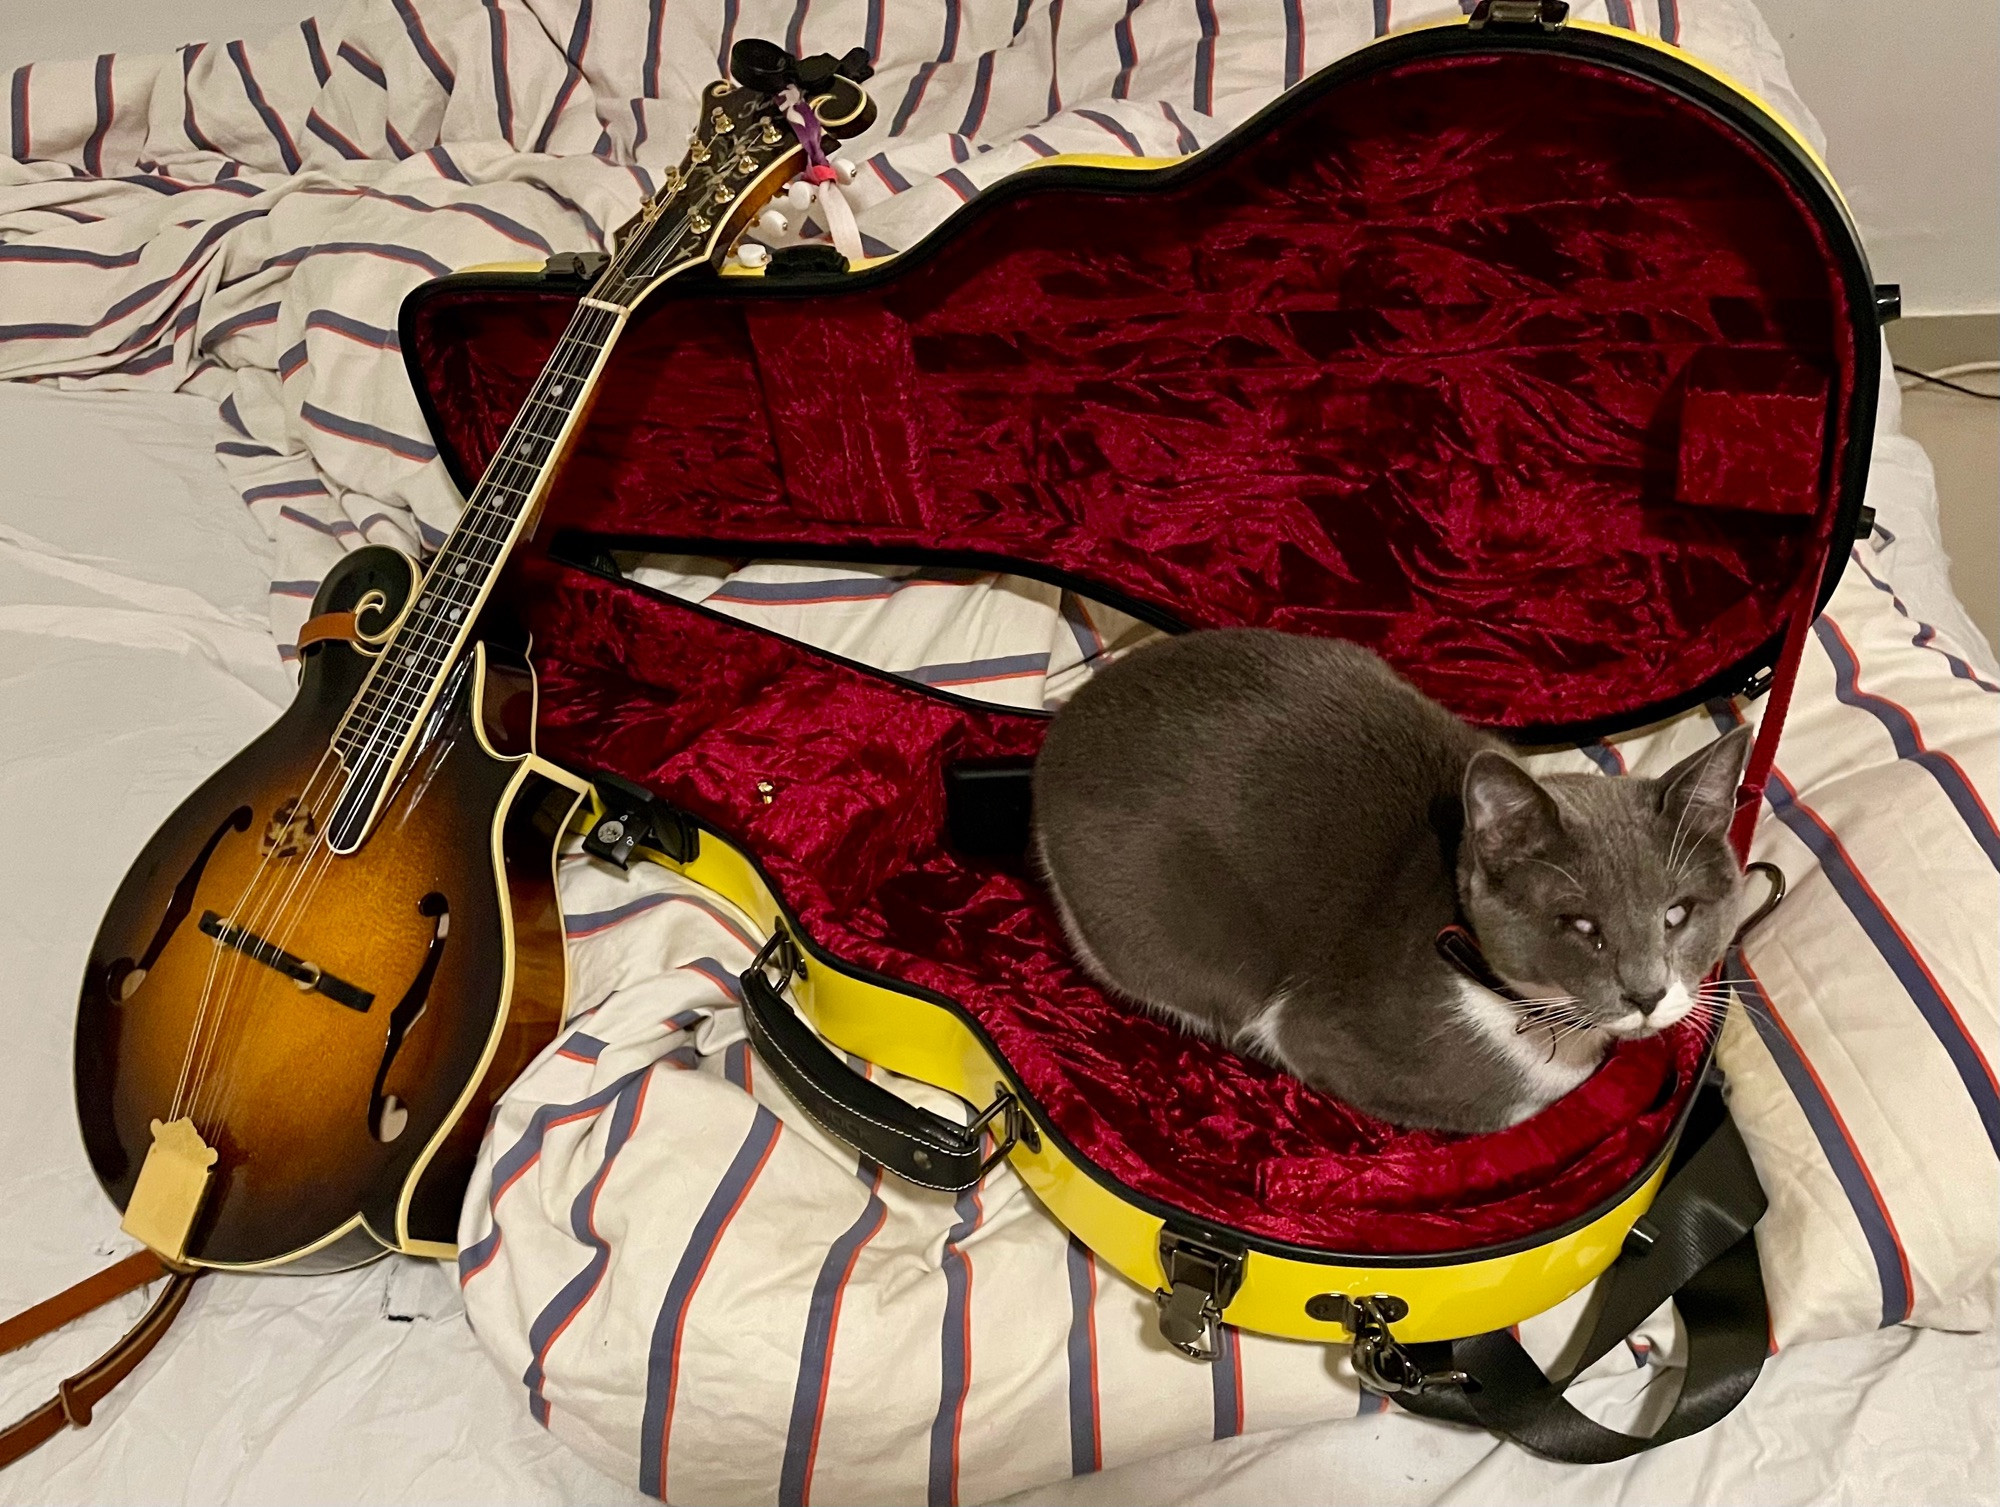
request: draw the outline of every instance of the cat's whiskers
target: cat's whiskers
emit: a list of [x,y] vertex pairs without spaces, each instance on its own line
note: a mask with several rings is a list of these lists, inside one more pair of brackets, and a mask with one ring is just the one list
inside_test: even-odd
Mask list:
[[1549,868],[1562,875],[1575,889],[1579,895],[1588,894],[1583,885],[1565,868],[1551,861],[1539,858],[1532,858],[1527,861]]

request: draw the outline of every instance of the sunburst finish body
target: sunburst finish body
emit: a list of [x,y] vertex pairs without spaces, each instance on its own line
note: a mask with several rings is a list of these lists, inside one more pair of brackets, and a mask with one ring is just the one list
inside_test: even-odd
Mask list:
[[[489,645],[477,641],[452,670],[368,837],[352,855],[334,855],[321,839],[329,782],[313,780],[374,653],[368,643],[328,640],[304,650],[301,688],[291,708],[262,736],[192,794],[147,844],[114,898],[94,944],[82,989],[75,1061],[77,1098],[88,1155],[107,1193],[123,1209],[152,1142],[151,1122],[187,1114],[219,1158],[185,1258],[207,1266],[344,1265],[393,1249],[444,1255],[453,1246],[461,1196],[492,1101],[558,1028],[565,1005],[563,942],[553,876],[554,846],[586,787],[531,755],[533,680]],[[384,606],[359,620],[387,632],[415,584],[407,561],[379,548],[350,557],[324,586],[316,611],[349,610],[370,590],[383,593]],[[288,956],[259,957],[260,942]]]

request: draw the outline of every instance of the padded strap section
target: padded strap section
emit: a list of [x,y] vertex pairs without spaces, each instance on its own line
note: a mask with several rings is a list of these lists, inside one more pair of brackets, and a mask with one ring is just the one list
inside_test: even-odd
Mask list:
[[[1703,1088],[1687,1133],[1699,1143],[1682,1161],[1604,1279],[1594,1326],[1576,1362],[1560,1380],[1549,1379],[1511,1334],[1499,1331],[1438,1345],[1407,1347],[1428,1367],[1466,1371],[1477,1386],[1440,1388],[1401,1395],[1398,1400],[1415,1413],[1483,1427],[1545,1458],[1572,1463],[1605,1463],[1702,1431],[1728,1414],[1750,1390],[1769,1351],[1768,1315],[1752,1228],[1767,1203],[1741,1139],[1714,1086]],[[1593,1422],[1562,1396],[1570,1380],[1607,1351],[1670,1297],[1677,1303],[1688,1338],[1688,1362],[1680,1395],[1660,1429],[1650,1436],[1634,1436]]]
[[356,614],[349,611],[336,611],[321,614],[310,619],[301,628],[296,647],[301,650],[314,643],[329,640],[356,641],[359,635]]
[[[95,1406],[149,1354],[181,1310],[199,1273],[173,1273],[144,1317],[113,1348],[93,1364],[62,1382],[53,1398],[0,1433],[0,1468],[4,1468],[46,1442],[65,1426],[81,1428],[89,1424]],[[79,1290],[74,1289],[27,1312],[22,1319],[53,1310]],[[99,1276],[107,1278],[125,1268],[137,1270],[133,1257]],[[101,1302],[117,1294],[111,1291],[96,1301]],[[163,1269],[154,1257],[155,1276]],[[132,1281],[122,1292],[141,1283]]]
[[804,1024],[773,985],[762,967],[754,966],[741,975],[748,1033],[760,1057],[799,1104],[826,1131],[912,1183],[937,1190],[960,1191],[977,1183],[983,1171],[982,1136],[977,1128],[961,1126],[911,1104],[853,1071]]

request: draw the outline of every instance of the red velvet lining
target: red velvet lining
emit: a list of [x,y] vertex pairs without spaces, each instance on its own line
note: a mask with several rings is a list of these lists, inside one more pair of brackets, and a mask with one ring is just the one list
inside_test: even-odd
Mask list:
[[1376,1254],[1460,1250],[1542,1233],[1619,1192],[1658,1149],[1699,1063],[1704,1040],[1690,1028],[1622,1047],[1604,1069],[1559,1104],[1506,1133],[1460,1139],[1387,1127],[1301,1084],[1104,997],[1071,963],[1041,887],[1018,869],[963,859],[943,845],[943,767],[960,759],[1034,754],[1048,723],[1040,717],[966,709],[742,626],[541,559],[517,567],[515,596],[541,646],[542,751],[573,768],[617,772],[736,836],[758,859],[812,940],[835,957],[954,999],[978,1022],[1058,1129],[1092,1161],[1138,1192],[1225,1226],[1315,1248]]
[[[1232,1228],[1329,1250],[1402,1254],[1467,1249],[1542,1233],[1614,1196],[1657,1153],[1702,1052],[1692,1030],[1625,1047],[1575,1094],[1513,1131],[1458,1141],[1374,1124],[1288,1079],[1106,1000],[1075,971],[1039,889],[1019,872],[959,859],[941,841],[944,764],[1039,747],[1039,718],[968,710],[539,556],[563,527],[798,554],[836,547],[972,552],[1035,563],[1106,585],[1192,625],[1267,624],[1367,643],[1461,715],[1498,728],[1550,727],[1625,716],[1690,692],[1775,636],[1789,590],[1821,565],[1812,543],[1845,436],[1855,339],[1834,249],[1772,164],[1710,116],[1660,86],[1551,54],[1406,62],[1310,100],[1257,142],[1170,192],[1122,198],[1062,188],[973,206],[968,231],[882,284],[789,302],[742,284],[674,289],[623,338],[511,594],[537,633],[545,752],[645,783],[747,845],[821,949],[960,1002],[1082,1154],[1141,1194]],[[567,315],[569,298],[533,289],[468,288],[427,298],[407,342],[447,453],[482,465]]]
[[[1236,156],[1168,193],[1122,198],[1062,189],[998,202],[940,250],[881,286],[786,303],[740,283],[663,300],[624,335],[548,512],[565,527],[778,548],[868,545],[1004,554],[1109,585],[1194,625],[1262,623],[1364,642],[1461,715],[1491,726],[1548,728],[1624,714],[1690,691],[1774,637],[1788,587],[1818,562],[1798,480],[1823,504],[1825,456],[1841,443],[1852,336],[1836,259],[1774,166],[1713,119],[1654,84],[1549,55],[1412,62],[1321,96]],[[475,464],[489,452],[567,312],[567,299],[531,291],[433,296],[412,331],[445,446]],[[1720,351],[1771,358],[1774,401],[1686,402],[1690,364]],[[1714,480],[1718,434],[1733,474]]]

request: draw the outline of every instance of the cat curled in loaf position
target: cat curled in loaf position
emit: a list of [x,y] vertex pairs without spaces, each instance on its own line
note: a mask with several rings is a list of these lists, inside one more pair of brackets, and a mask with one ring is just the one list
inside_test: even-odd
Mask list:
[[[1529,774],[1503,751],[1355,645],[1259,630],[1192,632],[1136,651],[1095,676],[1055,719],[1034,772],[1038,856],[1080,963],[1103,985],[1200,1033],[1276,1065],[1358,1109],[1400,1126],[1483,1133],[1517,1123],[1574,1088],[1599,1065],[1614,1040],[1658,1033],[1686,1016],[1737,925],[1743,877],[1726,837],[1750,732],[1737,728],[1659,778]],[[1527,1004],[1480,985],[1438,954],[1436,934],[1457,918],[1472,929],[1490,969]]]

